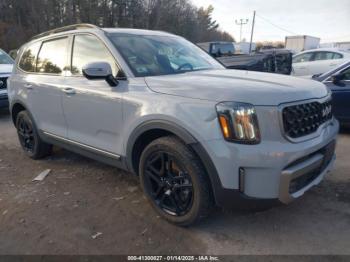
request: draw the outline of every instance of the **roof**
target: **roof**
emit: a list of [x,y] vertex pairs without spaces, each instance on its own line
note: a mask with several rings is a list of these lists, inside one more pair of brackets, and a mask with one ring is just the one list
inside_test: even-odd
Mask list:
[[125,28],[101,28],[97,26],[90,24],[73,24],[75,25],[71,25],[58,28],[50,30],[51,31],[44,32],[33,37],[32,38],[31,40],[34,40],[45,37],[62,33],[66,32],[75,31],[73,32],[80,31],[101,31],[109,33],[121,33],[139,35],[146,35],[167,36],[175,36],[175,35],[165,32],[139,29]]
[[315,49],[311,49],[303,51],[297,54],[298,55],[303,53],[314,52],[322,51],[335,52],[344,53],[348,54],[350,53],[346,51],[338,48],[319,48]]
[[141,35],[145,35],[162,36],[176,36],[173,34],[162,31],[147,30],[143,29],[125,28],[102,28],[102,30],[108,33],[121,33],[128,34]]
[[293,36],[286,36],[286,39],[297,38],[310,38],[319,39],[321,38],[313,36],[307,35],[295,35]]

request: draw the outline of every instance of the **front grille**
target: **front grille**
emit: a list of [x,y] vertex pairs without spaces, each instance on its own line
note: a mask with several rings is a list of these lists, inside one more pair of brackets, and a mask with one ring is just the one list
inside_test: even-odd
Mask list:
[[297,138],[305,136],[316,132],[321,125],[329,120],[333,118],[331,100],[327,101],[322,103],[318,102],[314,102],[289,106],[284,108],[282,112],[283,120],[284,131],[287,136],[291,138]]
[[7,78],[0,78],[0,90],[8,88],[7,87]]

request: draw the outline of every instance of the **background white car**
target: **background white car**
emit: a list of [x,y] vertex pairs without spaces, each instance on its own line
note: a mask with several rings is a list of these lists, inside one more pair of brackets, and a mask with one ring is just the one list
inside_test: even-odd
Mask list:
[[324,73],[328,71],[345,62],[350,60],[350,52],[342,51],[335,49],[312,49],[314,50],[309,50],[296,54],[293,58],[293,66],[292,75],[297,76],[310,76]]
[[7,53],[0,49],[0,108],[3,108],[8,107],[7,83],[7,78],[11,75],[14,61],[13,60]]

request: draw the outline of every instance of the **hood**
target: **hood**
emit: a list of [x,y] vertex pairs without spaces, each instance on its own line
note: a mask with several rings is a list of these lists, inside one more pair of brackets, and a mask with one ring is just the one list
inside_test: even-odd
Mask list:
[[6,74],[10,75],[12,73],[13,65],[11,64],[0,64],[0,75],[2,74]]
[[182,74],[150,77],[146,77],[145,80],[150,89],[155,92],[172,95],[220,102],[225,101],[232,101],[250,103],[254,105],[278,105],[282,103],[291,102],[308,99],[325,97],[328,93],[326,86],[316,81],[297,78],[289,76],[267,73],[249,71],[233,70],[206,70],[202,71],[189,72]]

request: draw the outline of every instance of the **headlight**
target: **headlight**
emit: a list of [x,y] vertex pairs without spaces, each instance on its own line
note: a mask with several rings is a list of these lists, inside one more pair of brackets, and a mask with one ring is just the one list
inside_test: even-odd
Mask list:
[[222,102],[217,105],[216,108],[218,115],[219,122],[224,138],[228,141],[247,144],[258,144],[260,141],[260,134],[259,130],[257,117],[255,109],[253,105],[245,103],[231,102]]

